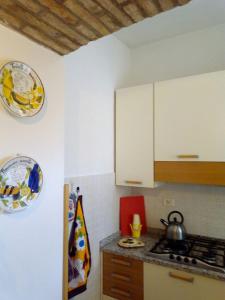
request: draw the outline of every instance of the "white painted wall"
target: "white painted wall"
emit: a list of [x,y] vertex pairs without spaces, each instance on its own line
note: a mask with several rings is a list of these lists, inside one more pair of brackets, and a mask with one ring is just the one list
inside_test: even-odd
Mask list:
[[[134,85],[169,79],[179,77],[183,77],[194,74],[198,74],[225,69],[225,24],[218,26],[186,34],[163,40],[137,48],[131,51],[131,61],[132,61],[128,85]],[[163,184],[159,188],[153,189],[133,189],[134,194],[141,193],[145,195],[147,220],[148,226],[155,227],[163,227],[160,222],[160,218],[167,217],[169,211],[176,209],[181,210],[184,214],[187,231],[191,233],[206,235],[217,237],[225,238],[225,234],[224,230],[225,222],[224,218],[225,212],[225,187],[217,187],[186,185],[169,185]],[[163,202],[167,199],[175,199],[175,207],[165,207]]]
[[52,52],[30,41],[24,37],[0,25],[0,38],[1,42],[0,53],[0,62],[7,59],[24,61],[35,69],[44,83],[47,99],[43,111],[35,117],[28,120],[15,118],[9,115],[0,104],[0,132],[1,138],[0,159],[13,154],[20,153],[30,156],[38,161],[43,171],[44,177],[44,184],[42,192],[36,203],[30,208],[25,211],[15,214],[6,214],[0,215],[0,251],[1,255],[0,264],[0,299],[5,300],[41,300],[61,300],[62,290],[62,279],[63,203],[64,163],[63,149],[64,109],[64,88],[63,59]]
[[100,260],[99,243],[102,239],[118,230],[119,226],[119,214],[119,196],[129,194],[130,189],[115,187],[114,164],[114,93],[115,89],[123,84],[129,69],[130,57],[130,50],[114,37],[110,36],[94,42],[65,57],[66,85],[65,126],[65,168],[66,182],[72,183],[75,187],[79,186],[83,197],[84,211],[89,235],[92,257],[92,266],[87,291],[74,298],[80,300],[95,300],[100,299]]
[[225,24],[220,25],[203,30],[190,33],[159,41],[155,43],[145,45],[132,50],[131,53],[131,57],[132,65],[129,78],[129,85],[134,85],[175,78],[225,69]]
[[114,37],[110,36],[91,43],[75,52],[65,57],[66,77],[66,106],[65,110],[66,118],[65,145],[66,149],[65,162],[65,173],[67,177],[71,177],[84,175],[108,173],[113,172],[114,168],[114,90],[122,85],[129,67],[130,57],[130,53],[129,49]]
[[[84,197],[84,209],[91,242],[93,265],[88,285],[88,290],[76,298],[82,300],[94,300],[99,299],[100,284],[99,277],[99,253],[98,244],[101,239],[118,229],[118,200],[121,195],[131,193],[129,189],[118,189],[114,187],[113,163],[114,159],[114,90],[118,87],[147,83],[153,81],[224,69],[225,63],[224,25],[218,27],[188,34],[141,47],[130,51],[120,42],[112,36],[101,39],[92,43],[65,57],[66,77],[65,140],[65,169],[66,181],[79,186]],[[208,225],[205,230],[210,227],[210,234],[216,234],[218,227],[221,228],[221,221],[217,222],[215,226],[212,225],[219,210],[225,208],[222,204],[223,190],[215,187],[209,190],[205,187],[190,187],[174,185],[172,189],[167,185],[155,190],[133,190],[133,194],[142,193],[146,194],[146,202],[148,225],[160,227],[158,220],[160,216],[165,217],[168,210],[163,207],[163,199],[171,195],[176,199],[177,208],[182,209],[185,215],[191,215],[188,225],[193,221],[192,231],[203,233],[207,219]],[[202,210],[201,218],[197,217],[203,203],[207,203],[208,209]],[[209,191],[211,195],[205,201],[205,196]],[[179,202],[182,195],[186,195],[183,200]],[[214,207],[213,213],[209,212]]]

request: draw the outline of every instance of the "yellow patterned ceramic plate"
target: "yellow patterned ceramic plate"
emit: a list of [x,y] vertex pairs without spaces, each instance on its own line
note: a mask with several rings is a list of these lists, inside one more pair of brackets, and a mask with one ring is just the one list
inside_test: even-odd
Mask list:
[[4,106],[13,114],[19,117],[30,117],[35,115],[41,110],[44,103],[45,95],[44,89],[41,81],[37,74],[27,65],[21,62],[12,61],[5,64],[0,70],[0,97],[2,101]]

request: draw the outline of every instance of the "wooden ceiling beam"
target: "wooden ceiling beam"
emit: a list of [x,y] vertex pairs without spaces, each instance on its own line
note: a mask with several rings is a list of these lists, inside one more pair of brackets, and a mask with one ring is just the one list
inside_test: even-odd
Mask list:
[[67,25],[57,17],[54,15],[49,11],[45,11],[38,17],[40,18],[48,24],[52,26],[65,35],[77,43],[81,45],[84,45],[88,43],[89,41],[87,38],[80,34],[79,34],[69,26]]
[[57,16],[59,17],[67,23],[67,24],[75,26],[79,22],[78,18],[67,9],[66,8],[64,5],[59,4],[54,0],[37,0],[41,5],[41,6],[46,8]]
[[130,0],[115,0],[119,3],[117,4],[129,4],[130,2]]
[[23,25],[23,22],[22,22],[17,18],[13,16],[6,11],[1,8],[0,9],[0,20],[3,25],[9,26],[16,29],[20,29]]
[[[39,8],[40,8],[38,15],[34,15],[31,11],[29,12],[24,8],[22,9],[24,10],[20,12],[20,18],[24,13],[24,16],[27,15],[27,19],[34,22],[36,18],[37,24],[30,24],[34,27],[38,26],[38,22],[39,22],[39,27],[43,29],[44,29],[44,33],[51,34],[54,30],[57,34],[56,33],[56,37],[64,35],[66,36],[61,39],[64,40],[67,44],[68,45],[73,45],[72,44],[76,45],[76,49],[78,45],[79,46],[86,44],[89,42],[89,37],[87,37],[78,32],[77,33],[75,29],[71,29],[69,25],[65,23],[58,17],[53,15],[50,10],[39,4]],[[21,9],[20,8],[19,4],[15,5],[19,1],[25,1],[23,0],[4,0],[3,4],[0,4],[0,5],[4,5],[6,8],[6,4],[10,9],[11,6],[10,10],[14,11],[13,6],[17,10]],[[33,15],[29,17],[28,13],[32,14]],[[35,0],[29,0],[31,2],[30,3]]]
[[40,4],[46,8],[52,13],[54,14],[62,20],[66,25],[70,25],[71,28],[86,39],[90,40],[94,40],[98,38],[98,34],[92,31],[87,23],[86,27],[83,23],[82,24],[80,18],[76,16],[72,13],[63,5],[58,3],[54,0],[38,0]]
[[[124,27],[123,22],[115,15],[115,11],[113,10],[112,12],[111,10],[106,8],[106,7],[102,1],[94,0],[90,0],[96,3],[102,10],[104,15],[109,17],[113,22],[115,24],[119,27],[119,28]],[[113,4],[117,9],[118,7],[120,11],[121,9],[122,14],[124,14],[132,23],[133,25],[134,21],[130,15],[123,9],[123,5],[121,5],[118,3],[114,1]],[[114,0],[108,0],[111,2]],[[134,0],[130,0],[128,1],[132,1]],[[82,0],[84,1],[86,0]]]
[[[15,6],[14,1],[10,0],[4,0],[4,1],[1,5],[1,7],[5,9],[5,11],[15,19],[20,21],[20,27],[21,31],[25,27],[31,26],[33,29],[36,28],[45,36],[54,41],[58,46],[58,42],[61,48],[64,48],[63,45],[65,45],[66,49],[72,50],[77,49],[80,45],[72,41],[65,36],[64,36],[57,30],[56,30],[52,27],[41,21],[32,14],[26,11],[22,8],[19,6]],[[62,50],[64,54],[64,49]],[[47,39],[46,37],[45,40]]]
[[104,14],[104,12],[101,6],[98,5],[95,1],[91,0],[78,0],[76,1],[80,3],[79,4],[83,6],[83,7],[89,11],[89,13],[94,14],[96,16],[102,15],[103,12]]
[[30,26],[25,26],[22,30],[22,32],[32,40],[39,42],[46,47],[50,49],[52,49],[59,54],[62,55],[68,54],[71,50],[65,46],[58,43],[48,38],[48,36],[41,32],[37,29]]
[[172,0],[158,0],[160,6],[162,10],[162,11],[166,11],[171,9],[174,8],[175,4],[174,6],[174,1]]
[[123,11],[124,9],[126,13],[131,17],[134,22],[138,22],[144,19],[145,17],[142,11],[139,7],[135,1],[131,2],[129,4],[123,5]]
[[31,26],[32,28],[36,28],[50,39],[51,39],[56,42],[61,42],[62,44],[61,46],[65,45],[68,49],[73,50],[75,46],[77,49],[79,46],[78,44],[70,40],[52,27],[36,18],[33,14],[28,12],[23,8],[17,5],[15,5],[15,1],[9,0],[4,0],[4,1],[1,5],[1,6],[7,13],[20,20],[23,25],[21,25],[21,29],[24,27]]
[[13,15],[23,21],[25,24],[30,25],[39,29],[42,31],[47,32],[47,35],[52,38],[57,38],[60,34],[59,32],[50,26],[49,26],[38,19],[30,13],[26,11],[18,6],[13,6],[6,4],[5,5],[6,2],[9,3],[9,1],[4,1],[4,4],[1,6]]
[[75,1],[71,0],[66,0],[65,2],[64,0],[64,5],[72,12],[77,16],[83,21],[88,24],[99,33],[99,37],[100,36],[108,35],[110,32],[105,26],[105,25],[100,22],[95,16],[89,13],[85,8]]
[[72,41],[65,36],[63,35],[62,35],[57,38],[57,42],[60,42],[60,44],[65,46],[71,50],[73,51],[74,50],[78,49],[80,46],[81,45],[77,43],[73,41]]
[[191,1],[189,0],[175,0],[177,1],[179,5],[184,5],[188,3],[189,2]]
[[95,0],[96,3],[102,7],[109,13],[113,15],[115,19],[116,19],[125,27],[130,25],[133,24],[132,18],[126,14],[122,7],[115,1],[109,0]]
[[159,7],[152,1],[140,0],[136,0],[139,6],[142,7],[148,17],[151,17],[159,13],[160,11]]
[[33,40],[45,46],[62,55],[69,53],[92,40],[105,36],[122,28],[142,20],[147,17],[151,17],[164,11],[186,4],[192,0],[4,0],[0,1],[0,22],[8,27],[12,28]]
[[108,11],[100,4],[94,0],[78,0],[78,2],[86,8],[89,12],[90,13],[95,15],[105,26],[109,31],[111,33],[112,33],[120,29],[123,25],[115,16],[114,14],[109,11]]
[[93,0],[77,0],[80,5],[86,9],[89,13],[93,15],[102,23],[110,33],[114,32],[115,27],[114,24],[116,24],[117,24],[119,28],[121,27],[121,23],[119,26],[117,23],[119,22],[114,22],[114,21],[111,17],[111,15],[107,14],[106,13],[105,9],[99,5]]
[[114,32],[120,29],[122,27],[120,26],[119,26],[118,22],[113,18],[107,14],[103,14],[102,16],[99,16],[99,18],[102,22],[103,24],[104,22],[105,26],[107,26],[108,29],[109,27],[110,32]]
[[42,9],[42,7],[36,2],[38,1],[26,0],[17,0],[18,3],[33,13],[38,14]]

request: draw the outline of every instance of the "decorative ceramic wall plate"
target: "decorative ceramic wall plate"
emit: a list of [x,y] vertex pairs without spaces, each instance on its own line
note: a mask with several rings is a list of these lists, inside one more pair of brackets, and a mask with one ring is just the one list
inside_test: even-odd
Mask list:
[[21,62],[12,61],[5,64],[0,70],[0,97],[3,104],[9,111],[16,116],[21,117],[30,117],[36,115],[41,109],[44,103],[45,95],[43,86],[41,81],[37,74],[28,66]]
[[5,162],[0,168],[0,204],[3,209],[8,212],[14,212],[22,210],[26,208],[31,205],[33,201],[37,198],[41,191],[43,180],[43,175],[41,170],[39,166],[36,161],[31,158],[23,156],[19,156]]

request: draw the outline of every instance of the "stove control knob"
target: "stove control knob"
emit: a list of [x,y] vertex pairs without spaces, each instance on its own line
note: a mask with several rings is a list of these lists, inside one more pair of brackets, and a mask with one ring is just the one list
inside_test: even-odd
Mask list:
[[192,259],[192,264],[197,264],[197,263],[196,259]]
[[174,259],[175,258],[173,254],[170,254],[169,258],[172,259]]
[[186,257],[185,256],[184,261],[185,263],[189,263],[189,259]]
[[180,262],[181,261],[181,257],[179,255],[178,257],[177,255],[176,260]]

